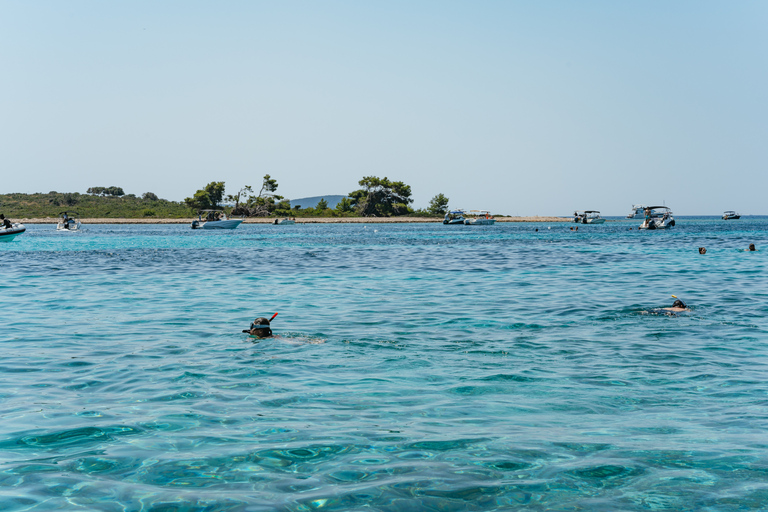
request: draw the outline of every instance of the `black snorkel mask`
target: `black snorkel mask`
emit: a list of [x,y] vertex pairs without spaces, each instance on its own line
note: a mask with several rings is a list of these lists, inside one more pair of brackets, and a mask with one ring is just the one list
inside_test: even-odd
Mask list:
[[243,332],[250,332],[254,330],[265,331],[268,336],[272,334],[270,323],[279,313],[275,313],[270,319],[268,319],[261,317],[254,320],[250,325],[249,330],[243,330]]

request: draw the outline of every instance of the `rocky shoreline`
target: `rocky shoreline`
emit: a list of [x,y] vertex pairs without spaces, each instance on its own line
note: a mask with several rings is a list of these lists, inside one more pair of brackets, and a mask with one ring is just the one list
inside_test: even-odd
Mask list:
[[[319,218],[296,218],[296,224],[343,223],[362,223],[366,224],[383,223],[441,223],[443,218],[393,217],[350,217],[330,218],[323,217]],[[80,219],[83,224],[191,224],[194,218],[169,219],[147,218],[84,218]],[[568,222],[573,220],[569,217],[536,216],[530,217],[495,217],[497,222]],[[59,218],[23,218],[12,220],[25,224],[56,224]],[[274,224],[275,217],[268,217],[264,218],[246,218],[243,224]]]

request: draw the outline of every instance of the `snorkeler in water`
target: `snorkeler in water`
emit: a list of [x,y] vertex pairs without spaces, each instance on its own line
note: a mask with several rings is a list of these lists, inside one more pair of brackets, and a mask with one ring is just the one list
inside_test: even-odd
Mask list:
[[667,311],[673,313],[678,313],[683,312],[690,311],[690,309],[685,302],[680,299],[677,296],[673,295],[671,297],[676,299],[672,306],[665,308],[661,308],[662,310]]
[[260,338],[265,338],[272,337],[272,331],[270,325],[271,321],[279,314],[276,313],[269,319],[262,317],[257,318],[253,321],[248,329],[241,332],[248,333],[252,336]]
[[647,313],[651,314],[671,316],[679,316],[677,314],[691,311],[691,309],[685,302],[674,295],[672,295],[672,298],[676,299],[671,307],[654,308],[647,311]]

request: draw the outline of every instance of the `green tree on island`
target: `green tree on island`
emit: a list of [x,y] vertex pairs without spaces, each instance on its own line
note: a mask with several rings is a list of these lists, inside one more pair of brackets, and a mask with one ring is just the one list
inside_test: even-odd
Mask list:
[[279,209],[281,213],[290,209],[290,201],[284,200],[283,196],[275,194],[278,187],[277,180],[272,178],[268,173],[263,178],[261,187],[258,196],[249,196],[247,206],[249,210],[249,215],[254,216],[268,216],[272,214]]
[[360,180],[358,184],[364,188],[349,193],[349,197],[359,215],[366,216],[383,216],[404,215],[411,211],[407,204],[414,202],[411,198],[411,187],[399,181],[390,181],[387,177],[383,178],[368,176]]
[[192,198],[185,198],[184,201],[188,206],[194,210],[201,210],[218,208],[224,197],[225,182],[211,182],[202,189],[198,190],[193,196]]
[[336,204],[335,210],[339,213],[352,213],[354,210],[354,205],[348,197],[344,197]]
[[316,205],[315,208],[318,211],[322,211],[328,209],[328,202],[323,198],[321,198]]
[[103,196],[109,196],[118,197],[126,195],[121,187],[111,186],[113,187],[92,187],[87,189],[86,193],[91,194]]
[[227,200],[235,202],[235,206],[231,213],[235,215],[258,216],[268,216],[276,212],[281,213],[290,210],[290,202],[285,200],[282,196],[275,194],[278,187],[277,180],[273,178],[268,174],[263,177],[262,184],[258,194],[254,194],[253,189],[250,185],[246,185],[235,194],[227,196]]
[[428,212],[433,215],[444,215],[448,210],[449,199],[441,193],[439,193],[431,199],[430,203],[427,209]]

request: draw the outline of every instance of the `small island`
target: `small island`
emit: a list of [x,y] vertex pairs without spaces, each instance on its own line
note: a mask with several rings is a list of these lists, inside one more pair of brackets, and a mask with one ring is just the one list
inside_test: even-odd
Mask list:
[[[299,223],[393,223],[442,222],[450,200],[441,193],[434,196],[426,209],[412,209],[411,187],[402,182],[371,176],[365,177],[358,182],[359,188],[338,200],[332,207],[321,195],[314,206],[295,204],[276,193],[278,182],[268,174],[263,177],[260,189],[246,185],[233,194],[225,194],[225,182],[211,182],[181,202],[162,199],[152,192],[145,192],[140,196],[125,193],[121,187],[91,187],[84,193],[54,191],[34,194],[14,193],[0,195],[0,212],[27,224],[56,223],[61,211],[77,209],[84,224],[187,224],[197,217],[197,211],[207,209],[222,209],[229,215],[245,217],[244,223],[274,223],[275,218],[292,217]],[[519,217],[495,215],[497,222],[566,222],[570,218],[549,216]]]

